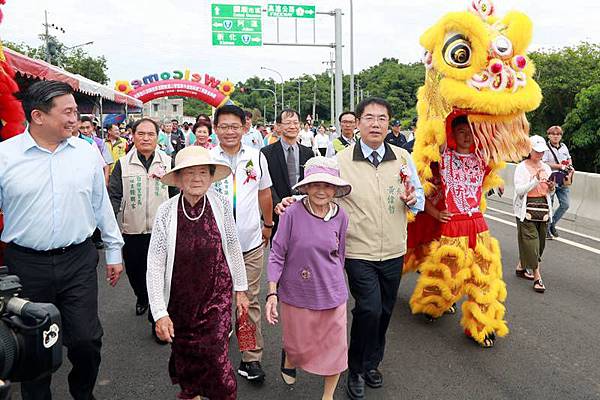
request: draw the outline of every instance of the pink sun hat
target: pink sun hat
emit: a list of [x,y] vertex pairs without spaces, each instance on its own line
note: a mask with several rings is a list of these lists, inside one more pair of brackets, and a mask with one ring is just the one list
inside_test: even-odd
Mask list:
[[305,165],[304,173],[305,178],[292,187],[301,193],[305,193],[305,186],[311,183],[316,183],[318,182],[330,184],[336,187],[336,192],[335,197],[342,197],[348,195],[351,191],[352,188],[350,184],[344,180],[340,178],[339,168],[335,159],[321,156],[317,156],[309,159]]

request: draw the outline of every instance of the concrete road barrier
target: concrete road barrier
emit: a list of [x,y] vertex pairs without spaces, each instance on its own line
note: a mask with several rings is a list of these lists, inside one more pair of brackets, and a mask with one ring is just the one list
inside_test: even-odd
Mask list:
[[[593,220],[600,221],[600,174],[596,174],[576,171],[574,175],[573,185],[570,188],[570,205],[569,209],[563,218],[574,221],[579,217]],[[500,176],[504,179],[505,185],[505,192],[502,198],[502,202],[511,203],[514,196],[514,187],[513,183],[516,164],[509,163],[505,169],[500,172]],[[555,208],[558,204],[555,200]]]

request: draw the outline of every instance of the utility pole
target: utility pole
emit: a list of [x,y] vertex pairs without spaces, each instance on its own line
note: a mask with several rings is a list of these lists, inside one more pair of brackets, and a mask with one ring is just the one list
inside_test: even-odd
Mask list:
[[354,112],[355,106],[355,101],[354,80],[354,68],[353,39],[353,0],[349,0],[350,2],[350,110]]
[[316,96],[317,80],[315,75],[314,80],[315,78],[314,85],[313,95],[312,114],[312,119],[313,121],[316,120],[316,114],[315,116],[316,110]]
[[46,51],[46,61],[47,63],[51,63],[50,47],[49,41],[48,20],[48,14],[46,9],[45,11],[45,21],[44,25],[45,29],[45,34],[44,39],[45,37]]
[[321,63],[328,65],[327,73],[330,78],[330,117],[331,125],[335,124],[335,108],[334,85],[334,68],[335,62],[333,58],[333,54],[330,53],[330,60]]
[[60,32],[65,33],[65,29],[61,27],[54,24],[48,24],[48,13],[45,9],[45,19],[43,25],[45,29],[44,38],[46,49],[46,62],[51,63],[52,59],[51,50],[52,45],[56,48],[57,45],[56,42],[51,44],[49,32],[49,28],[53,28]]
[[340,128],[337,117],[343,112],[343,83],[342,60],[342,13],[341,9],[337,8],[335,10],[335,109],[334,122],[336,127],[336,131],[340,133]]

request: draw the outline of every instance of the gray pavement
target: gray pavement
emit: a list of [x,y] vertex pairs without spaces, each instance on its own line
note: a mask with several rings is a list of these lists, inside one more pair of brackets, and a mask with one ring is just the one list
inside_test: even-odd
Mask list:
[[[384,388],[367,390],[367,399],[600,399],[600,341],[597,336],[600,329],[600,258],[598,254],[558,241],[549,242],[541,270],[548,290],[543,295],[533,292],[531,282],[515,277],[513,270],[517,262],[516,228],[494,220],[489,220],[491,231],[501,241],[505,279],[508,287],[507,318],[511,331],[507,338],[499,339],[493,349],[481,349],[464,336],[458,323],[460,315],[446,316],[432,324],[425,323],[422,317],[412,316],[407,303],[417,277],[413,273],[403,278],[398,300],[388,333],[386,355],[381,368],[384,375]],[[145,318],[134,316],[134,298],[125,276],[116,288],[109,288],[99,273],[101,314],[105,332],[103,350],[103,359],[96,390],[96,399],[174,399],[178,390],[170,384],[167,372],[169,347],[156,345],[151,338],[149,325]],[[300,372],[296,388],[288,389],[279,378],[280,327],[264,326],[266,346],[263,363],[268,378],[262,386],[255,386],[238,379],[238,399],[321,399],[322,379]],[[67,360],[53,379],[54,399],[69,399],[65,376],[70,366]],[[561,237],[600,250],[600,241],[562,232]],[[230,355],[236,368],[240,358],[234,349],[237,343],[232,339]],[[515,220],[510,216],[493,211],[488,214],[509,223]],[[600,227],[586,227],[586,234],[600,238]],[[507,204],[491,201],[491,208],[509,211]],[[343,376],[335,398],[345,399]],[[570,229],[576,229],[576,224],[571,224]]]

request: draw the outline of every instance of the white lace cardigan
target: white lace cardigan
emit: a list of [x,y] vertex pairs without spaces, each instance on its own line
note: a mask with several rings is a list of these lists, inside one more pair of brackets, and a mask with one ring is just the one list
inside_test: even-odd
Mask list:
[[[147,287],[151,311],[155,321],[168,315],[167,306],[169,302],[175,252],[177,228],[177,210],[181,194],[166,201],[160,205],[156,214],[149,247],[147,263]],[[227,198],[209,189],[206,195],[215,217],[218,228],[221,233],[223,250],[232,276],[234,291],[246,291],[248,286],[245,266],[232,211]]]

